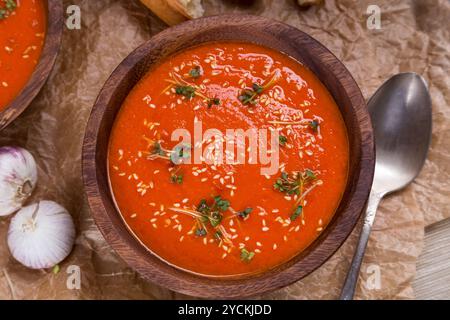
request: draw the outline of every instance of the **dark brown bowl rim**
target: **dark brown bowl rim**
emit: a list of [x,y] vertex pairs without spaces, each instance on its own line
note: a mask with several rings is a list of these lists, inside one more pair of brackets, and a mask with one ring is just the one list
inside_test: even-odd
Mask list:
[[20,92],[0,113],[0,131],[6,127],[25,111],[38,94],[46,82],[51,72],[56,60],[60,48],[63,29],[63,7],[62,0],[47,0],[47,29],[43,49],[40,56],[39,61],[27,83]]
[[[261,17],[249,15],[222,15],[193,20],[167,29],[154,36],[127,56],[112,73],[102,88],[92,110],[87,127],[83,144],[82,161],[84,186],[91,211],[96,223],[106,240],[115,250],[121,258],[142,275],[145,279],[175,291],[194,296],[213,298],[233,298],[253,296],[284,287],[301,279],[319,267],[335,253],[351,233],[364,208],[372,185],[375,163],[374,139],[370,119],[364,99],[359,88],[348,70],[327,48],[305,33],[287,24]],[[309,248],[279,268],[274,269],[250,278],[229,280],[200,277],[170,266],[151,254],[130,235],[123,234],[124,225],[119,227],[113,223],[108,213],[110,209],[112,215],[121,215],[114,207],[110,189],[106,190],[105,182],[97,165],[98,147],[98,135],[105,132],[101,125],[102,119],[108,114],[107,107],[122,79],[120,75],[130,71],[143,59],[142,55],[148,54],[153,44],[170,36],[181,35],[188,30],[198,30],[209,23],[227,28],[231,25],[235,27],[241,24],[253,25],[268,23],[273,26],[270,32],[291,33],[296,37],[312,43],[319,52],[325,56],[326,66],[332,65],[335,69],[331,70],[350,101],[354,119],[358,126],[355,130],[359,130],[360,142],[358,157],[358,167],[353,175],[354,179],[348,183],[346,190],[349,194],[349,200],[339,206],[339,213]]]

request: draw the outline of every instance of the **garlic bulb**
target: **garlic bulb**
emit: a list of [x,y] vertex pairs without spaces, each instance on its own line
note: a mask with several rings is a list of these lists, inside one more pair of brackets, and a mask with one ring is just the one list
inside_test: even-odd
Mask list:
[[11,214],[20,209],[25,201],[31,194],[37,182],[37,170],[36,163],[32,155],[26,150],[19,147],[0,147],[0,216],[5,216]]
[[73,221],[70,215],[65,208],[54,202],[50,201],[40,201],[39,203],[24,207],[11,219],[7,237],[8,246],[13,257],[22,264],[33,269],[41,269],[53,267],[67,257],[71,251],[74,243],[75,235],[75,230]]

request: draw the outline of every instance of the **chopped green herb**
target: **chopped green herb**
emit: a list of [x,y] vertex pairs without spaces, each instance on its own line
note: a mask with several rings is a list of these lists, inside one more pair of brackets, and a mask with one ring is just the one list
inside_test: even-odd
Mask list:
[[208,99],[208,108],[210,108],[214,105],[220,105],[220,99],[218,98],[212,98]]
[[203,223],[209,223],[213,227],[219,226],[222,221],[223,217],[221,213],[229,209],[230,203],[228,200],[220,198],[222,196],[217,196],[213,198],[213,204],[208,206],[208,202],[204,199],[201,200],[196,209],[196,211],[202,214],[199,220]]
[[261,85],[257,83],[253,83],[251,89],[246,89],[242,90],[238,98],[244,105],[249,105],[249,104],[253,105],[257,103],[257,96],[261,94],[262,93],[276,82],[278,78],[278,73],[274,73],[274,74],[270,80],[265,83],[266,84]]
[[281,146],[285,146],[287,142],[287,137],[280,135],[279,138],[279,142]]
[[202,75],[202,71],[200,66],[196,66],[189,71],[189,76],[192,78],[198,78]]
[[171,177],[171,182],[175,184],[182,184],[183,180],[183,174],[172,174]]
[[253,91],[258,94],[261,94],[263,92],[264,88],[264,87],[256,83],[253,83],[252,86]]
[[159,141],[157,141],[147,138],[144,136],[143,138],[148,144],[149,151],[145,152],[144,152],[147,156],[148,159],[152,160],[158,158],[167,159],[165,160],[170,160],[170,155],[171,151],[169,150],[164,149]]
[[296,220],[302,213],[303,209],[303,208],[300,204],[294,211],[291,216],[290,219],[292,221]]
[[[303,200],[305,195],[313,189],[317,185],[322,184],[320,180],[313,184],[314,181],[317,180],[317,176],[315,172],[309,169],[307,169],[302,172],[294,171],[289,174],[285,172],[282,173],[280,178],[278,178],[274,184],[274,189],[283,193],[289,196],[294,195],[298,196],[294,208],[293,212],[291,213],[290,220],[293,221],[297,219],[303,212]],[[307,186],[310,189],[304,190]]]
[[289,174],[283,171],[280,178],[278,178],[274,184],[274,189],[286,194],[291,195],[295,194],[300,195],[304,186],[307,183],[317,179],[316,175],[309,169],[307,169],[303,172],[293,172]]
[[222,240],[223,235],[221,231],[216,231],[214,234],[215,238],[220,241]]
[[[12,12],[17,8],[17,4],[16,0],[0,0],[0,20],[7,19],[5,18],[9,17]],[[3,6],[1,5],[3,2]]]
[[206,200],[204,199],[202,199],[197,207],[197,211],[204,214],[208,214],[210,210],[210,208],[207,204]]
[[315,132],[317,132],[319,127],[319,125],[320,125],[318,120],[313,120],[309,122],[309,127]]
[[254,258],[255,254],[254,252],[249,252],[247,249],[243,248],[241,250],[240,259],[245,262],[249,262]]
[[143,154],[145,154],[149,160],[160,159],[170,160],[173,164],[178,165],[183,162],[184,159],[189,159],[191,155],[191,146],[187,144],[179,144],[172,150],[167,149],[162,147],[161,141],[156,141],[148,138],[144,136],[143,138],[148,144],[149,151],[144,151]]
[[160,142],[156,141],[153,146],[153,148],[152,153],[155,154],[165,156],[166,154],[166,153],[162,147]]
[[197,228],[195,232],[195,235],[201,237],[206,236],[207,232],[206,229],[202,228]]
[[248,217],[249,215],[253,210],[252,208],[245,208],[244,210],[237,212],[237,215],[242,218],[244,219]]
[[317,178],[316,174],[311,170],[310,169],[306,169],[304,173],[305,173],[306,178],[310,180],[316,180]]
[[215,211],[216,212],[212,212],[209,218],[209,221],[212,227],[217,227],[221,222],[223,218],[223,217],[219,212]]
[[196,96],[196,90],[193,86],[185,85],[187,86],[177,85],[175,89],[176,94],[185,96],[186,98],[190,99]]
[[238,97],[238,98],[244,105],[253,104],[253,105],[257,103],[256,98],[257,94],[251,90],[247,89],[244,89]]
[[215,206],[217,207],[222,211],[224,211],[228,210],[229,206],[230,206],[230,202],[227,200],[221,198],[221,196],[216,196],[215,198],[214,196]]

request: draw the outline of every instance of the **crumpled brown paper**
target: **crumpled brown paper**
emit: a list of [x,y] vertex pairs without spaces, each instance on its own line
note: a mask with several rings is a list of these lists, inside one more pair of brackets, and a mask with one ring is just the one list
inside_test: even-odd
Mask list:
[[[82,8],[82,30],[65,30],[62,47],[53,73],[43,91],[26,112],[9,127],[0,133],[0,145],[21,145],[30,150],[36,157],[39,167],[39,184],[32,200],[49,199],[59,202],[71,212],[77,226],[78,235],[73,253],[62,263],[60,273],[28,270],[12,259],[5,244],[9,219],[0,219],[0,299],[168,299],[185,297],[145,281],[118,258],[102,237],[91,217],[83,192],[80,158],[83,134],[92,105],[102,85],[112,71],[128,53],[166,26],[137,1],[89,0],[66,0],[64,5],[77,4]],[[300,10],[294,1],[257,1],[205,0],[206,15],[245,12],[277,19],[297,27],[319,40],[340,58],[349,69],[367,98],[388,78],[396,72],[414,71],[422,75],[428,80],[433,101],[433,138],[431,151],[423,172],[410,187],[382,201],[362,268],[357,297],[361,299],[382,298],[414,298],[411,286],[415,273],[416,261],[422,247],[424,226],[450,216],[450,88],[450,24],[450,3],[446,0],[412,1],[375,1],[381,8],[382,30],[370,30],[366,29],[367,7],[374,1],[326,0],[324,6]],[[338,252],[325,264],[308,277],[291,286],[263,296],[272,299],[332,299],[337,298],[352,256],[357,237],[357,229]],[[79,266],[81,273],[81,289],[67,288],[67,268],[71,265]],[[368,285],[374,269],[379,269],[381,277],[380,289]]]

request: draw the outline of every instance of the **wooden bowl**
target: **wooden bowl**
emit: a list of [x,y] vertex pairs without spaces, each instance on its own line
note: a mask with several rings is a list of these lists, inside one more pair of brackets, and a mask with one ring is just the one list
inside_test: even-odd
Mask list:
[[[306,34],[291,26],[261,17],[242,15],[225,15],[193,20],[165,30],[132,52],[115,70],[105,84],[98,97],[91,114],[84,139],[83,154],[83,177],[90,208],[97,224],[107,241],[126,262],[146,279],[165,287],[189,295],[213,298],[220,297],[232,298],[256,295],[283,287],[301,279],[323,264],[342,244],[353,229],[364,207],[370,191],[374,172],[374,143],[371,123],[362,94],[351,75],[341,62],[321,44]],[[158,258],[142,245],[137,240],[128,230],[115,206],[108,183],[107,166],[108,143],[111,129],[117,113],[129,92],[152,65],[176,52],[201,43],[220,40],[242,41],[260,44],[283,52],[293,57],[311,69],[330,91],[340,108],[349,134],[350,160],[348,183],[342,200],[334,217],[323,233],[308,248],[286,263],[265,273],[237,279],[219,279],[195,275],[171,266]]]
[[18,96],[0,112],[0,130],[4,129],[9,124],[17,118],[30,104],[40,91],[50,74],[55,62],[59,51],[63,29],[63,7],[62,0],[45,0],[45,4],[47,11],[47,26],[46,35],[42,52],[39,61],[26,85],[22,89]]

